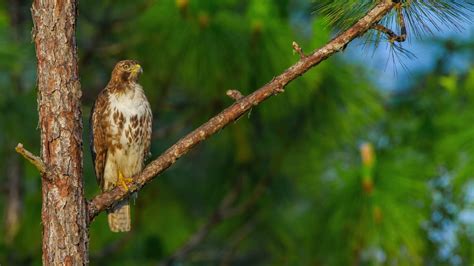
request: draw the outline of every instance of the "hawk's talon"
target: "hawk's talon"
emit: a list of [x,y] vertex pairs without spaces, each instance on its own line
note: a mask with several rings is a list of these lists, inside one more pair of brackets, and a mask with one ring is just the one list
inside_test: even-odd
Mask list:
[[118,173],[118,182],[122,188],[126,191],[130,190],[129,189],[128,184],[130,184],[133,180],[132,178],[128,178],[124,177],[120,170]]

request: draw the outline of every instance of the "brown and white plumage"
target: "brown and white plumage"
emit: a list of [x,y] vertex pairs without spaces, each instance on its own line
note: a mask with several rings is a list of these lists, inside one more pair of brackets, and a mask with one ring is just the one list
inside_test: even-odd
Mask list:
[[[96,100],[92,110],[90,119],[91,133],[91,149],[96,177],[102,191],[107,191],[118,185],[123,185],[127,189],[124,180],[132,177],[140,172],[143,168],[145,159],[149,153],[151,140],[152,122],[152,114],[150,106],[142,88],[138,83],[138,78],[142,71],[141,67],[135,60],[125,60],[117,63],[113,71],[109,82],[105,89],[101,91]],[[109,228],[115,232],[130,231],[131,226],[129,201],[125,199],[110,210],[108,216]]]

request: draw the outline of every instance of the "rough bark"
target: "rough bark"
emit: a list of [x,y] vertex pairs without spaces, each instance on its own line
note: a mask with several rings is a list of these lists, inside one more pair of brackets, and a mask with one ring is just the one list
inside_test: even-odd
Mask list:
[[223,128],[234,121],[255,106],[272,96],[282,92],[286,85],[313,67],[344,48],[349,42],[365,33],[395,6],[395,2],[388,0],[384,0],[379,3],[354,25],[321,48],[306,56],[299,52],[302,57],[298,62],[276,77],[268,83],[248,96],[240,99],[204,124],[180,140],[147,166],[142,173],[132,178],[135,181],[129,187],[129,191],[124,191],[119,187],[96,196],[90,203],[88,207],[90,222],[101,212],[127,196],[139,190],[156,176],[164,171],[195,146],[206,139],[220,131]]
[[82,174],[82,120],[80,106],[81,92],[78,74],[76,42],[75,36],[77,5],[76,0],[34,0],[31,10],[34,24],[33,37],[35,44],[37,60],[39,125],[41,136],[41,157],[48,171],[43,173],[42,186],[42,220],[43,230],[42,257],[44,265],[83,265],[88,264],[88,235],[86,213],[86,204],[84,197]]

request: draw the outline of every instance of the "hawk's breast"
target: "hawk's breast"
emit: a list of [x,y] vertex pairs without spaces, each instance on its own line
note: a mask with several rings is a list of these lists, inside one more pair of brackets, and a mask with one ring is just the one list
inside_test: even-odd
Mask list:
[[107,133],[107,139],[109,143],[109,155],[115,162],[118,168],[121,168],[123,173],[127,176],[130,176],[140,172],[143,164],[143,156],[146,147],[146,134],[151,118],[151,111],[150,106],[140,85],[136,84],[133,87],[121,93],[113,93],[109,94],[109,129]]

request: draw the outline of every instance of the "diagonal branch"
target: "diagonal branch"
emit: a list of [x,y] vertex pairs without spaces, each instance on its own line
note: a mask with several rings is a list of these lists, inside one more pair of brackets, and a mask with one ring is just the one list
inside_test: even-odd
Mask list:
[[339,51],[346,45],[354,39],[362,35],[385,16],[395,5],[394,1],[388,0],[381,1],[362,18],[350,28],[332,40],[324,46],[303,58],[280,75],[274,78],[268,83],[251,94],[239,100],[205,123],[181,139],[148,165],[141,173],[133,177],[134,182],[129,187],[129,191],[125,191],[118,187],[98,195],[90,201],[88,206],[89,218],[90,222],[100,213],[122,199],[139,190],[156,176],[160,174],[176,162],[181,157],[187,153],[195,146],[218,132],[255,106],[272,96],[282,92],[285,86],[295,79],[300,76],[313,67]]

